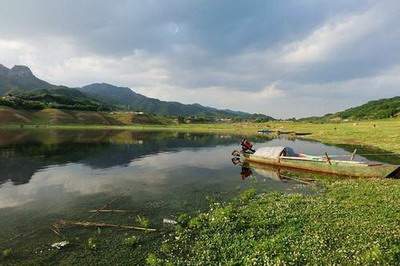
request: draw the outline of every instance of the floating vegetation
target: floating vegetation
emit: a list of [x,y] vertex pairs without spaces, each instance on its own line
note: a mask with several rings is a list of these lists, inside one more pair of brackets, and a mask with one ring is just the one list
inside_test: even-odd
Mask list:
[[87,245],[88,249],[94,250],[97,249],[97,243],[96,239],[97,238],[91,237],[87,240]]
[[123,244],[127,246],[132,247],[136,246],[139,242],[139,238],[135,236],[132,236],[128,237],[123,240]]
[[135,221],[141,226],[145,228],[148,228],[150,225],[150,220],[147,218],[143,216],[139,215],[137,215]]
[[153,266],[160,265],[162,262],[163,261],[159,258],[153,253],[149,253],[146,259],[146,263],[151,266]]
[[3,257],[6,258],[10,257],[11,256],[13,252],[11,248],[9,248],[2,251],[2,253]]

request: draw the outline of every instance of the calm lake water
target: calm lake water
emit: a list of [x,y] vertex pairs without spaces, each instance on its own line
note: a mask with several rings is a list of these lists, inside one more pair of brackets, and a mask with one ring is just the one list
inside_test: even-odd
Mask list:
[[[165,226],[162,222],[163,218],[175,219],[180,213],[193,213],[206,209],[211,201],[225,201],[250,188],[255,188],[259,191],[270,191],[307,193],[310,189],[305,185],[293,180],[280,181],[274,174],[264,170],[252,169],[253,176],[245,178],[241,175],[242,170],[240,166],[234,166],[231,161],[231,151],[238,148],[240,136],[221,134],[208,134],[165,132],[147,132],[99,130],[78,131],[74,130],[0,130],[0,229],[0,249],[12,248],[15,262],[20,262],[37,257],[41,263],[51,258],[51,262],[64,260],[68,256],[75,256],[83,248],[79,243],[92,236],[101,233],[93,229],[69,228],[62,231],[62,237],[58,236],[50,230],[55,222],[61,219],[80,221],[91,221],[132,225],[138,215],[149,218],[152,227],[161,230]],[[257,146],[270,145],[292,146],[297,151],[312,154],[349,154],[351,150],[303,140],[271,139],[264,137],[252,137]],[[78,243],[60,255],[60,251],[50,248],[51,244],[65,238],[72,239]],[[103,208],[129,210],[127,213],[93,214],[88,211]],[[103,232],[104,238],[118,234],[126,235],[126,232],[116,232],[110,229]],[[103,249],[110,248],[107,243]],[[136,252],[145,253],[144,249]]]

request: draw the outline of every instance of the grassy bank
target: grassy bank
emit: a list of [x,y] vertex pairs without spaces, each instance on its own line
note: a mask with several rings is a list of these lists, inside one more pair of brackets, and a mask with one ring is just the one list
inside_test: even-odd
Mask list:
[[318,124],[299,122],[284,122],[268,123],[272,129],[293,131],[300,132],[309,132],[313,134],[307,137],[327,143],[336,144],[351,144],[372,146],[383,150],[395,152],[400,152],[400,144],[398,140],[400,139],[400,119],[389,119],[385,120],[364,121],[356,122],[330,123],[322,124]]
[[353,180],[334,182],[326,186],[326,191],[316,195],[303,195],[295,194],[289,195],[273,193],[256,196],[250,191],[228,204],[214,205],[209,212],[203,213],[191,219],[183,220],[182,225],[177,227],[176,233],[167,239],[161,247],[161,251],[149,255],[148,262],[171,263],[175,265],[200,264],[215,264],[219,263],[231,265],[241,264],[252,265],[264,265],[268,264],[287,265],[318,264],[396,264],[400,259],[400,230],[398,226],[400,207],[400,183],[396,180]]
[[[280,122],[258,123],[204,124],[176,124],[154,125],[137,124],[129,125],[106,125],[84,124],[57,124],[23,125],[24,128],[76,129],[106,129],[129,130],[149,130],[153,131],[160,130],[165,130],[185,132],[204,132],[227,133],[245,135],[252,135],[257,133],[257,130],[265,128],[282,131],[291,131],[303,133],[313,133],[305,138],[317,140],[325,143],[336,144],[365,145],[393,152],[400,152],[400,144],[398,141],[400,138],[400,119],[388,119],[386,120],[363,121],[357,122],[327,123],[321,124],[301,122]],[[3,124],[1,128],[20,128],[20,125],[16,124],[11,125]]]

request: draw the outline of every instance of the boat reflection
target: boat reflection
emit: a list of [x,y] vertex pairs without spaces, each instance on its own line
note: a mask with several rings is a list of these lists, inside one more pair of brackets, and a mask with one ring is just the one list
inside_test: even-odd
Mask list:
[[304,184],[312,184],[315,180],[314,176],[307,172],[298,171],[290,169],[287,169],[279,167],[270,166],[254,163],[245,162],[241,162],[238,158],[232,158],[233,165],[241,165],[241,170],[240,175],[242,180],[245,180],[251,177],[258,176],[263,177],[265,182],[267,179],[279,182],[283,182],[285,183],[290,181],[299,183]]
[[244,180],[252,176],[253,176],[253,172],[252,172],[251,168],[243,166],[241,167],[241,171],[240,176],[241,174],[241,179]]

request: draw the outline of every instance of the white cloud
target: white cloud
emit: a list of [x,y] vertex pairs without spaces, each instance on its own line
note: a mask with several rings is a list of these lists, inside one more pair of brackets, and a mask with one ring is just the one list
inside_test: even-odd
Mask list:
[[[253,30],[243,25],[243,32],[225,27],[214,33],[202,16],[199,21],[191,22],[190,16],[164,17],[152,26],[147,26],[153,18],[150,11],[145,16],[145,24],[138,23],[128,12],[114,24],[110,22],[107,9],[91,23],[86,23],[76,30],[70,24],[67,33],[54,16],[55,27],[43,27],[40,37],[26,32],[36,28],[22,27],[18,21],[13,23],[19,27],[6,36],[7,30],[3,28],[0,40],[0,63],[9,66],[16,64],[28,65],[37,76],[52,83],[73,86],[80,86],[95,82],[105,82],[128,87],[147,96],[186,103],[198,103],[209,106],[253,112],[260,112],[277,117],[286,117],[322,114],[327,111],[337,111],[345,106],[357,104],[368,98],[394,95],[399,93],[400,82],[394,76],[376,72],[399,64],[399,57],[396,52],[400,43],[399,18],[399,5],[397,1],[388,0],[366,5],[352,5],[332,14],[310,24],[298,34],[287,34],[285,27],[277,27],[270,31],[266,30],[264,38],[254,38],[263,31],[254,31],[254,36],[246,35]],[[228,36],[234,37],[240,49],[231,49]],[[261,18],[253,18],[265,26],[272,26]],[[277,40],[268,37],[275,34],[283,39]],[[368,93],[361,93],[361,86],[367,89]],[[258,41],[248,45],[247,39]],[[237,38],[236,34],[242,33],[244,38]],[[32,12],[32,21],[38,14]],[[226,45],[226,51],[217,45]],[[124,13],[125,7],[115,14]],[[208,34],[200,35],[204,29]],[[82,28],[86,33],[80,36]],[[359,91],[360,97],[353,97]],[[323,7],[331,10],[328,5]],[[79,26],[79,20],[74,25]],[[268,40],[274,40],[272,45]],[[126,36],[131,31],[132,35]]]
[[314,31],[308,36],[305,39],[288,44],[283,48],[284,52],[281,58],[282,62],[291,64],[304,63],[310,63],[326,61],[333,56],[340,55],[341,50],[349,46],[355,45],[364,38],[369,35],[373,35],[377,31],[386,26],[385,21],[387,9],[381,9],[379,5],[360,14],[352,14],[344,17],[340,16],[331,21],[329,21]]

